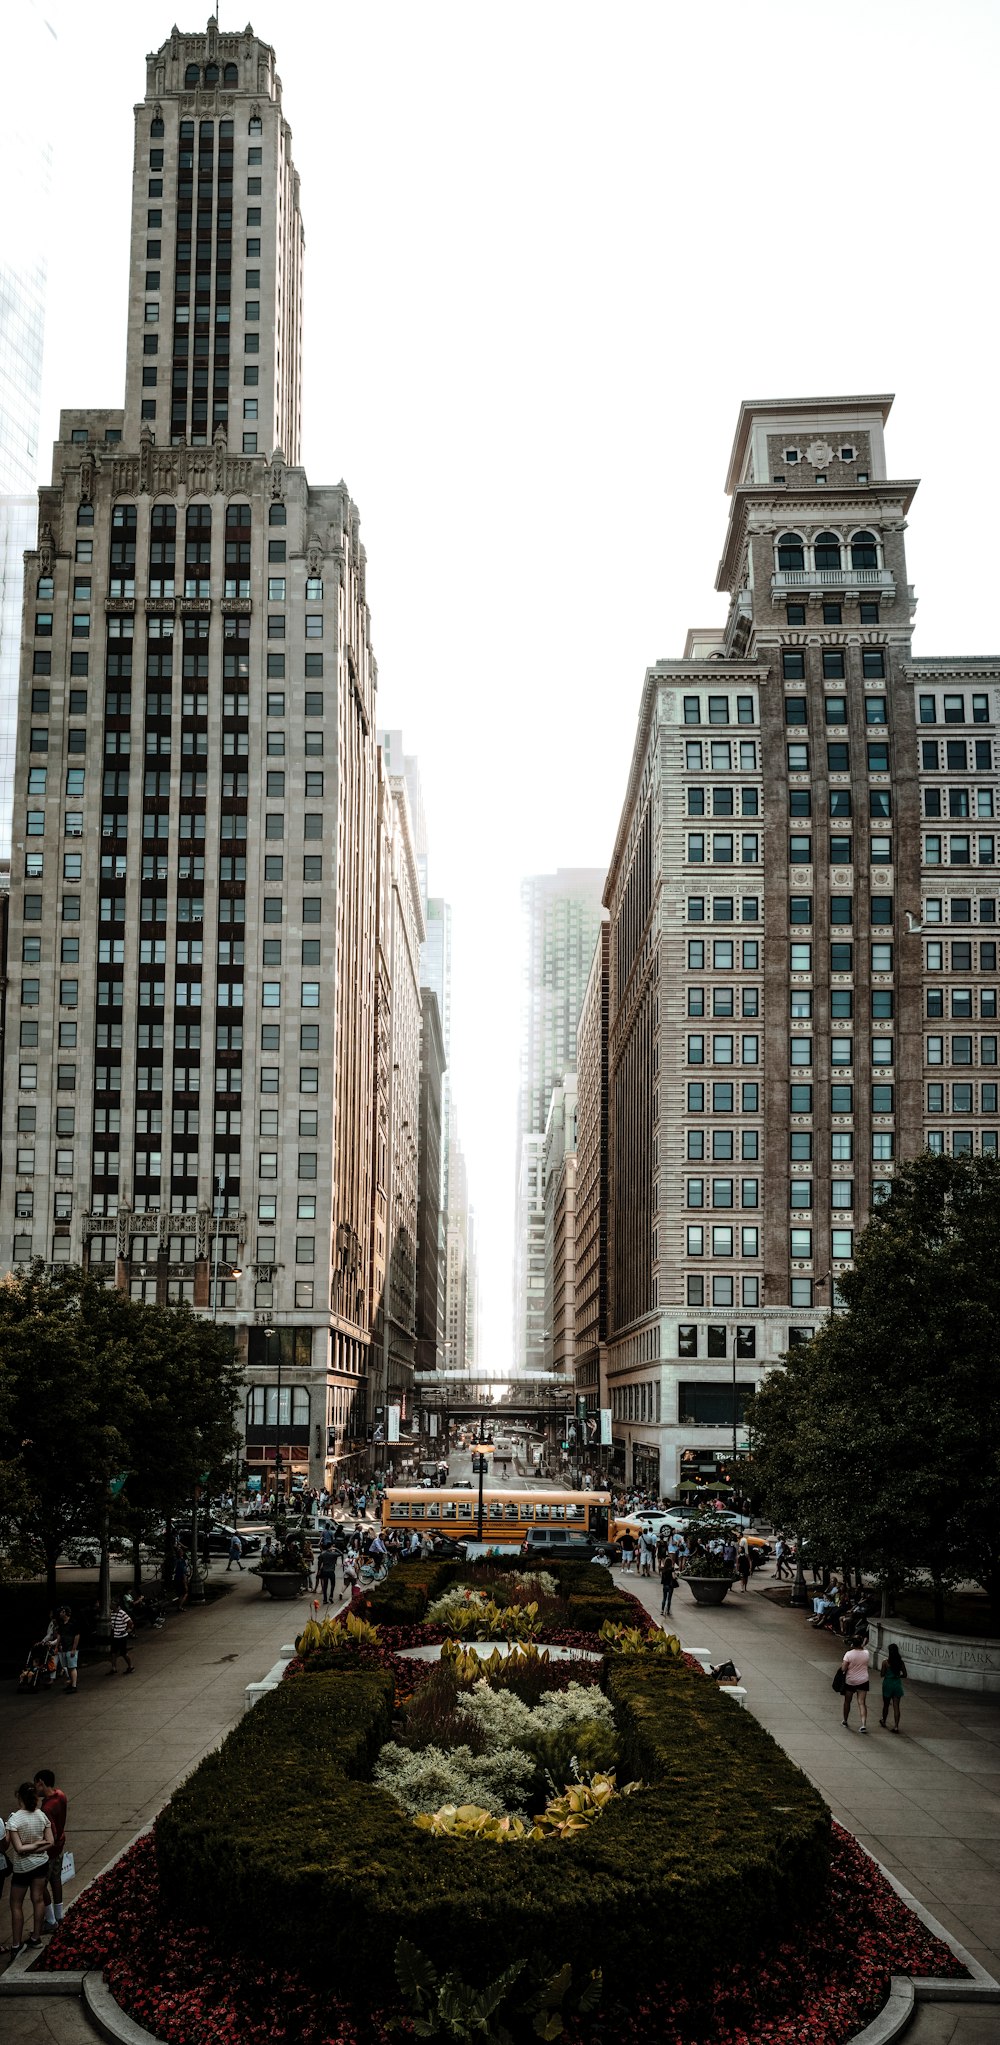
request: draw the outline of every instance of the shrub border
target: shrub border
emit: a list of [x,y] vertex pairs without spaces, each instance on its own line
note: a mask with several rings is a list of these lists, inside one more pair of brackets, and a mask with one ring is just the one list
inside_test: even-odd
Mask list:
[[339,1989],[362,1998],[386,1974],[401,1932],[443,1968],[460,1961],[467,1978],[488,1979],[513,1960],[527,1955],[589,1971],[599,1942],[608,1993],[631,1993],[639,1983],[698,1974],[717,1960],[721,1924],[729,1957],[753,1959],[774,1929],[818,1905],[829,1865],[830,1817],[818,1794],[765,1730],[682,1665],[624,1656],[604,1665],[623,1743],[623,1776],[638,1774],[651,1786],[615,1807],[571,1845],[557,1840],[518,1846],[431,1838],[414,1827],[388,1794],[370,1782],[371,1765],[390,1728],[393,1680],[388,1672],[303,1674],[266,1696],[176,1793],[156,1824],[157,1864],[167,1904],[187,1912],[193,1893],[216,1941],[326,1979],[333,1950]]

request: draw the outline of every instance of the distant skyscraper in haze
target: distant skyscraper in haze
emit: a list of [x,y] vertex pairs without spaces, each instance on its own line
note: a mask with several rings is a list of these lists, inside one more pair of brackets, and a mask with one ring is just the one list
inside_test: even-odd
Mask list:
[[515,1362],[518,1369],[544,1368],[544,1200],[541,1176],[544,1135],[552,1091],[576,1065],[577,1029],[601,923],[604,876],[603,869],[559,869],[553,874],[531,876],[522,881],[522,1010],[520,1084],[517,1147],[517,1192],[515,1258]]
[[46,258],[52,150],[46,123],[56,51],[56,32],[34,0],[26,0],[5,22],[4,43],[8,76],[18,78],[18,90],[8,94],[0,134],[0,191],[3,197],[3,228],[0,243],[0,859],[9,855],[25,552],[34,547],[37,533],[38,452],[47,275]]
[[412,844],[419,878],[421,909],[426,922],[427,898],[428,844],[426,816],[417,755],[404,752],[402,732],[398,729],[386,729],[379,732],[378,737],[389,776],[405,780],[409,812]]

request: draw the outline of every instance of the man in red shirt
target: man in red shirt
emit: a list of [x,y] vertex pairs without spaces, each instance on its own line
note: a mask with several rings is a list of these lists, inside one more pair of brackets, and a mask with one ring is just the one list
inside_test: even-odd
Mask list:
[[68,1805],[66,1794],[56,1786],[55,1775],[51,1769],[42,1769],[35,1772],[34,1785],[39,1797],[41,1809],[51,1825],[53,1836],[53,1847],[49,1850],[48,1861],[44,1931],[51,1931],[63,1918],[62,1870]]

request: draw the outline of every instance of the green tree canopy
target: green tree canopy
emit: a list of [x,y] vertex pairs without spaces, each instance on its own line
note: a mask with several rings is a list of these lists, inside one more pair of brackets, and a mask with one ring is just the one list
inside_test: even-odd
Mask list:
[[769,1511],[832,1558],[856,1556],[883,1581],[893,1585],[921,1567],[930,1573],[940,1607],[945,1585],[967,1577],[985,1586],[1000,1621],[1000,1165],[989,1157],[961,1159],[925,1155],[899,1169],[889,1193],[857,1240],[854,1268],[838,1280],[847,1311],[833,1313],[809,1345],[788,1352],[785,1371],[773,1373],[752,1403],[756,1482]]
[[240,1386],[229,1333],[183,1308],[148,1308],[76,1268],[52,1276],[38,1263],[27,1273],[0,1281],[0,1488],[0,1507],[45,1554],[50,1592],[54,1592],[56,1558],[70,1536],[96,1533],[111,1478],[128,1472],[128,1480],[112,1507],[112,1527],[135,1536],[190,1495],[202,1472],[221,1475],[233,1453],[235,1404]]

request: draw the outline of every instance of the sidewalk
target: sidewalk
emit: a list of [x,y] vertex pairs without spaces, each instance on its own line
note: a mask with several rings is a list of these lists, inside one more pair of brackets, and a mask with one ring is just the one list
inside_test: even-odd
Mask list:
[[[65,1889],[68,1901],[153,1818],[178,1785],[242,1714],[245,1686],[264,1675],[312,1612],[308,1595],[289,1603],[271,1602],[253,1574],[226,1573],[224,1563],[211,1580],[232,1585],[230,1595],[171,1617],[160,1631],[139,1631],[133,1644],[134,1675],[110,1677],[104,1663],[81,1668],[78,1695],[69,1700],[60,1688],[25,1696],[10,1681],[0,1689],[0,1750],[4,1756],[6,1811],[15,1783],[32,1778],[38,1767],[51,1767],[69,1799],[67,1842],[76,1855],[76,1879]],[[0,1912],[1,1944],[10,1936],[6,1895]]]
[[[775,1581],[771,1567],[746,1594],[732,1589],[721,1608],[698,1607],[682,1581],[674,1596],[669,1624],[686,1648],[705,1649],[715,1664],[732,1657],[747,1689],[747,1705],[823,1794],[835,1818],[887,1867],[992,1974],[1000,1977],[1000,1702],[982,1696],[907,1681],[899,1737],[880,1729],[881,1681],[872,1684],[868,1736],[859,1736],[855,1707],[853,1730],[843,1731],[841,1700],[830,1687],[839,1656],[834,1638],[811,1630],[804,1616],[759,1594]],[[953,2012],[923,2012],[907,2038],[947,2041],[952,2037]],[[635,1593],[660,1618],[660,1586],[656,1579],[627,1578],[616,1568],[614,1580]],[[1000,2010],[978,2011],[967,2044],[1000,2040]],[[923,2016],[939,2018],[943,2027],[923,2029]],[[962,2029],[955,2044],[967,2045]]]

